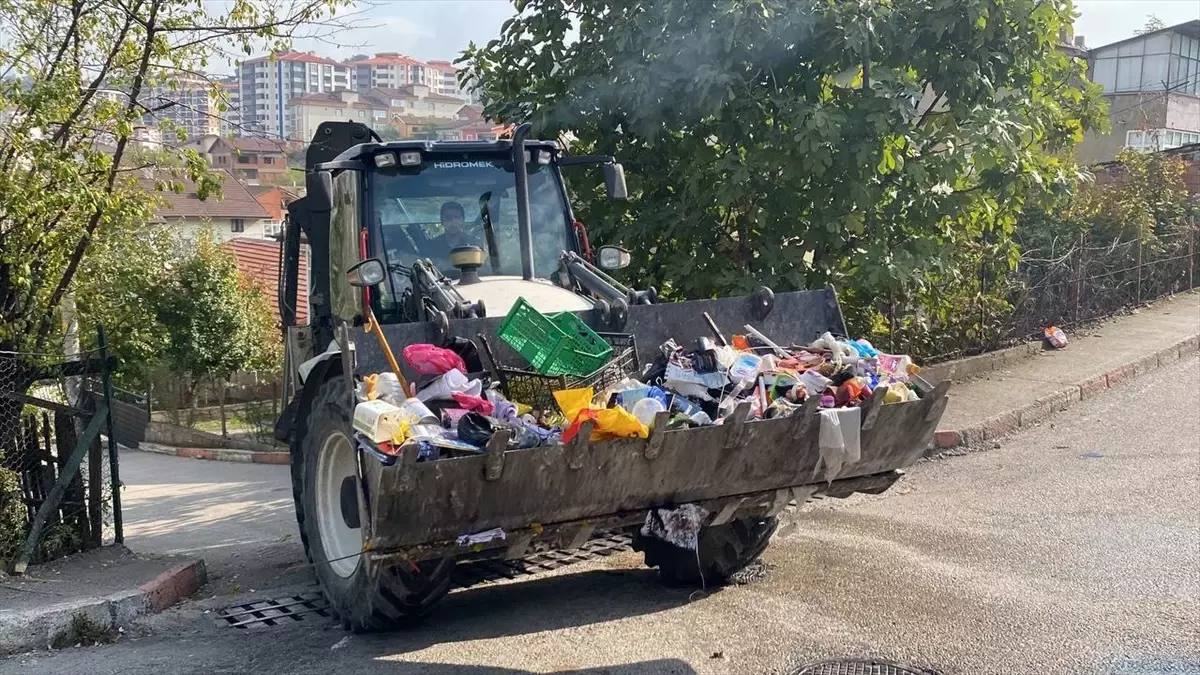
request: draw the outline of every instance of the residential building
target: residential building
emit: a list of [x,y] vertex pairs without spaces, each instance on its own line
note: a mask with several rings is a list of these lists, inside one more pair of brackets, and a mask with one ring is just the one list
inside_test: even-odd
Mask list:
[[387,101],[388,106],[404,116],[428,118],[438,118],[448,120],[457,120],[459,111],[463,108],[463,101],[457,98],[438,94],[425,85],[416,84],[397,88],[376,88],[370,92],[373,97],[382,101]]
[[212,135],[208,135],[192,141],[181,147],[195,150],[215,168],[231,172],[237,179],[251,183],[274,183],[285,182],[288,173],[287,156],[288,145],[276,139],[242,137],[238,138],[229,138]]
[[334,92],[351,89],[350,67],[333,60],[308,52],[290,51],[248,60],[240,65],[239,70],[242,123],[246,133],[284,137],[290,125],[288,101],[307,94]]
[[291,99],[288,104],[290,125],[287,131],[289,138],[308,140],[312,139],[320,123],[326,121],[358,121],[368,125],[378,132],[390,125],[389,103],[374,96],[354,91],[342,91],[333,93],[308,94]]
[[350,68],[353,88],[357,91],[364,93],[376,88],[390,89],[414,85],[423,85],[438,93],[442,93],[444,76],[442,70],[413,58],[396,52],[383,52],[369,58],[352,61],[347,64]]
[[1112,130],[1107,134],[1089,133],[1077,150],[1078,160],[1088,164],[1112,160],[1120,150],[1127,147],[1143,151],[1158,151],[1200,142],[1200,20],[1194,20],[1092,49],[1088,53],[1090,79],[1103,87],[1103,96],[1108,103]]
[[203,77],[182,77],[177,76],[146,89],[139,98],[141,103],[154,112],[143,117],[143,124],[159,127],[169,138],[181,132],[189,139],[221,132],[221,117],[218,94],[213,82]]
[[247,186],[247,189],[268,215],[269,223],[264,224],[263,237],[269,239],[277,239],[281,237],[284,225],[288,220],[287,206],[298,198],[297,194],[282,187],[271,185],[258,185],[256,186]]
[[[278,227],[279,223],[271,219],[271,215],[259,203],[243,184],[226,170],[220,197],[200,198],[195,184],[188,181],[179,181],[183,187],[181,192],[167,191],[155,192],[162,202],[153,221],[172,228],[184,239],[196,239],[204,231],[209,231],[216,241],[223,242],[239,237],[263,239],[268,226]],[[144,178],[142,182],[148,191],[156,191],[153,178]]]
[[240,136],[242,132],[241,102],[240,80],[237,76],[223,79],[219,84],[225,108],[220,117],[219,135],[227,137]]
[[440,75],[439,83],[435,90],[441,95],[453,97],[466,101],[470,101],[471,93],[461,87],[458,80],[458,70],[448,61],[428,61],[428,66],[438,71]]
[[481,121],[462,121],[454,126],[438,129],[437,134],[438,140],[453,141],[474,141],[497,140],[504,128]]

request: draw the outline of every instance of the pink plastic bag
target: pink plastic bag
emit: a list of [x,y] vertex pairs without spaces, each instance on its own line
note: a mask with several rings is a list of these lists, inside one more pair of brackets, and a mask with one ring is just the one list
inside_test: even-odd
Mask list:
[[404,347],[402,356],[418,375],[441,375],[455,368],[463,373],[467,372],[466,365],[460,356],[453,351],[430,344],[415,344]]
[[491,415],[494,410],[493,404],[483,398],[455,391],[452,395],[453,399],[460,408],[467,411],[476,412],[485,415]]

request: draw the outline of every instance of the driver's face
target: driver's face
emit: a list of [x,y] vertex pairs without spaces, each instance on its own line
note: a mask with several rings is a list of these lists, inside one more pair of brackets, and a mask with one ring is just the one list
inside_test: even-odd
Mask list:
[[462,231],[464,222],[463,214],[459,212],[451,210],[442,215],[442,223],[445,230],[449,232],[453,232],[457,233]]

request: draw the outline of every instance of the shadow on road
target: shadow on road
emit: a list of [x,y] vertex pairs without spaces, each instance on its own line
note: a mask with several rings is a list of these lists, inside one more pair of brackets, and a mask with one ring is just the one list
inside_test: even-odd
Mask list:
[[[693,675],[697,673],[690,665],[677,659],[657,659],[657,660],[602,667],[552,671],[549,675]],[[501,667],[435,663],[390,663],[386,672],[390,675],[531,675],[546,672]]]
[[414,627],[390,633],[359,636],[354,638],[370,651],[379,650],[381,654],[402,655],[437,645],[525,635],[584,626],[666,611],[688,604],[693,589],[668,588],[658,581],[656,571],[647,569],[593,570],[468,589],[448,596],[426,620]]

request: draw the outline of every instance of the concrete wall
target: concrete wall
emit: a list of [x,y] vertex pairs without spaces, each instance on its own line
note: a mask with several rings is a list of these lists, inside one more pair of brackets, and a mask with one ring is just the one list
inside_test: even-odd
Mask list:
[[1161,92],[1152,93],[1112,94],[1103,96],[1109,105],[1112,130],[1109,134],[1088,133],[1084,141],[1075,149],[1079,163],[1090,164],[1112,160],[1125,145],[1127,132],[1152,129],[1172,129],[1182,131],[1200,131],[1200,97],[1174,93],[1164,96]]
[[1112,160],[1125,145],[1127,132],[1132,130],[1165,128],[1167,116],[1167,101],[1161,93],[1151,94],[1127,94],[1105,95],[1104,99],[1108,102],[1112,128],[1110,133],[1104,134],[1090,131],[1076,149],[1077,160],[1082,164],[1091,164]]
[[273,451],[277,449],[272,447],[238,439],[226,439],[219,435],[157,421],[151,421],[146,425],[144,438],[146,442],[177,447],[228,448],[256,451]]
[[244,224],[244,232],[232,232],[232,218],[213,218],[211,219],[167,219],[166,224],[171,227],[184,239],[195,240],[206,230],[211,233],[213,240],[219,243],[223,243],[235,238],[251,238],[260,239],[265,238],[265,226],[274,221],[262,220],[242,219]]

